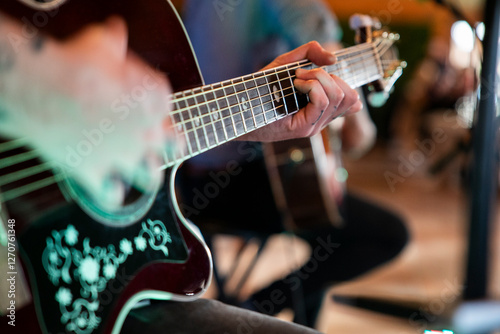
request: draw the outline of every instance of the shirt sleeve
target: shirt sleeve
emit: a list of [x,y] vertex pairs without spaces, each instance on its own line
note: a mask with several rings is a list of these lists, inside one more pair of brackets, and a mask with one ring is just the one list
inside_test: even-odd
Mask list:
[[278,33],[287,40],[291,47],[295,48],[314,39],[320,43],[333,42],[339,42],[342,36],[342,32],[336,17],[323,1],[319,0],[274,0],[272,1],[264,1],[269,18],[273,24],[273,30]]

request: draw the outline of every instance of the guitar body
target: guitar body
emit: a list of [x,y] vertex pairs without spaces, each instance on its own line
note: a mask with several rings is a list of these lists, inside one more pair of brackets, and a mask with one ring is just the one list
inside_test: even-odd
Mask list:
[[[2,318],[0,332],[39,333],[118,333],[128,312],[139,300],[151,299],[188,301],[198,298],[209,285],[212,267],[211,256],[199,233],[181,216],[176,202],[173,180],[178,165],[166,172],[165,183],[160,189],[153,205],[144,217],[130,224],[116,225],[102,223],[94,220],[64,196],[56,185],[43,188],[5,203],[9,218],[15,220],[15,231],[24,270],[28,275],[33,304],[17,311],[16,328],[6,324],[12,319]],[[48,12],[34,10],[15,0],[3,0],[0,5],[1,10],[20,20],[32,32],[48,34],[62,40],[90,23],[102,21],[112,15],[122,16],[127,22],[129,30],[129,47],[152,66],[167,73],[175,92],[199,86],[203,83],[195,58],[181,22],[171,3],[164,0],[125,1],[121,0],[69,0],[56,9]],[[27,168],[40,162],[33,159],[18,165],[0,169],[0,176],[11,173],[16,168]],[[8,154],[16,155],[24,151],[20,148],[1,154],[1,161],[8,159]],[[19,181],[1,188],[3,192],[20,185]],[[25,317],[34,307],[38,319]],[[47,171],[36,176],[42,179],[51,173]],[[21,182],[29,183],[35,181],[31,177]],[[21,260],[16,263],[21,273]]]
[[330,225],[339,226],[343,223],[339,211],[339,206],[342,200],[345,185],[339,179],[339,173],[342,169],[340,162],[340,142],[331,127],[326,127],[320,134],[307,138],[299,138],[280,142],[266,143],[264,147],[266,167],[267,167],[273,192],[278,208],[284,213],[286,227],[291,230],[301,230],[314,229]]

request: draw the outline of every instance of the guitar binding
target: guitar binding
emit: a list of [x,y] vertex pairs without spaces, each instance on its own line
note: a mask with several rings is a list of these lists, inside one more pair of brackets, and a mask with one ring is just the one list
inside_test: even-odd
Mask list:
[[[143,192],[129,185],[122,203],[117,207],[112,209],[101,205],[73,179],[69,178],[65,178],[64,182],[60,182],[60,187],[63,194],[76,202],[84,212],[97,221],[107,225],[116,226],[127,226],[136,222],[145,216],[152,206],[163,183],[164,182],[152,182],[148,190]],[[118,182],[125,184],[120,179]]]

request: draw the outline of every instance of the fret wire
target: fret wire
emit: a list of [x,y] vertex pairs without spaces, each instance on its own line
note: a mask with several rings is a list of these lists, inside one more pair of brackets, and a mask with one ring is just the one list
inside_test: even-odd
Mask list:
[[[176,137],[180,136],[181,134],[185,134],[185,124],[182,124],[182,117],[182,113],[176,113],[178,114],[170,113],[169,114],[171,121],[171,123],[175,133]],[[182,152],[177,149],[175,149],[172,155],[174,160],[170,161],[168,155],[171,151],[169,153],[169,150],[164,150],[163,155],[164,159],[166,163],[172,162],[172,163],[177,161],[187,155],[187,154]],[[174,106],[175,107],[180,108],[179,103],[175,101]],[[178,123],[175,116],[179,117],[181,121],[179,122]]]
[[[356,82],[362,72],[365,76],[366,75],[365,71],[366,71],[365,57],[364,54],[361,58],[361,61],[357,62],[354,65],[353,63],[354,75],[351,75],[351,79],[355,81]],[[361,67],[364,70],[360,70]]]
[[[256,128],[256,124],[250,100],[249,91],[251,89],[248,89],[243,79],[241,85],[243,87],[243,91],[239,93],[241,98],[241,103],[243,110],[244,124],[247,124],[246,125],[247,132],[251,131]],[[250,118],[251,122],[248,125],[247,122]],[[243,77],[242,78],[242,79],[246,77],[247,76]],[[253,127],[252,129],[252,125],[253,123]]]
[[256,73],[252,74],[253,80],[254,80],[257,92],[260,103],[263,116],[264,120],[264,124],[268,124],[267,121],[266,112],[264,107],[264,103],[261,96],[259,88],[261,88],[260,87],[255,78],[255,74]]
[[[173,163],[177,161],[187,155],[179,150],[180,149],[175,149],[173,150],[163,150],[163,157],[166,163]],[[176,116],[171,114],[173,113],[169,113],[169,115],[171,122],[173,130],[175,133],[175,137],[179,137],[180,135],[184,134],[183,127],[183,125],[185,130],[185,125],[186,124],[182,124],[181,125],[182,119],[181,122],[177,122],[174,116]],[[171,154],[172,158],[173,159],[170,159],[169,154]],[[178,118],[181,118],[180,114]]]
[[279,119],[278,118],[278,115],[276,106],[274,102],[274,96],[272,91],[271,86],[267,78],[268,76],[269,75],[264,75],[265,80],[266,78],[267,85],[269,92],[268,97],[269,95],[273,106],[274,116],[275,114],[275,120]]
[[[239,98],[238,93],[237,93],[235,88],[234,87],[236,86],[234,83],[234,79],[231,79],[231,82],[233,86],[234,92],[235,90],[235,94],[236,105],[238,106],[239,112],[237,112],[241,117],[242,118],[243,128],[244,133],[248,133],[248,130],[246,124],[245,119]],[[232,111],[231,112],[233,115]]]
[[214,135],[215,145],[212,147],[215,147],[219,145],[219,142],[217,132],[215,125],[215,124],[213,121],[212,114],[209,107],[208,102],[206,95],[205,93],[203,96],[203,97],[205,101],[207,108],[208,114],[210,118],[213,131],[214,131]]
[[299,110],[300,106],[299,107],[299,103],[297,99],[297,93],[295,87],[293,83],[292,76],[290,73],[290,71],[288,71],[288,78],[289,78],[293,93],[296,105],[296,109]]
[[[186,140],[186,145],[188,149],[189,155],[189,156],[193,156],[193,150],[191,146],[191,142],[190,140],[188,131],[186,125],[187,124],[185,120],[184,119],[183,112],[179,113],[181,119],[183,130],[184,128],[184,133]],[[176,102],[178,106],[180,105],[178,104],[180,103]]]
[[[236,101],[240,110],[241,114],[241,118],[243,122],[243,128],[246,134],[247,133],[249,132],[247,124],[247,120],[245,115],[245,111],[247,110],[245,107],[245,102],[244,97],[240,99],[240,96],[237,94],[240,94],[240,92],[237,92],[236,95]],[[241,84],[242,85],[244,89],[242,90],[246,90],[245,85],[242,79],[242,82],[238,82],[234,87],[235,87],[235,91],[237,91],[236,87]],[[248,97],[248,93],[247,91],[247,95]]]
[[[378,63],[377,63],[378,69],[381,70],[379,71],[383,73],[382,64]],[[373,48],[374,54],[377,54],[376,50],[374,46],[372,46]],[[375,60],[377,61],[377,59]]]
[[[251,89],[247,88],[247,87],[246,83],[243,83],[243,87],[245,88],[245,92],[247,97],[247,104],[248,108],[250,111],[254,125],[255,129],[258,127],[256,119],[254,112],[254,108],[253,108],[251,103],[252,99],[250,98],[249,91]],[[249,83],[251,81],[249,80],[248,80]],[[243,81],[246,82],[248,82],[247,81]]]
[[[201,145],[199,140],[198,133],[196,127],[196,123],[193,124],[194,121],[195,123],[195,120],[192,113],[192,108],[188,108],[188,112],[190,117],[191,124],[192,123],[193,129],[195,129],[194,134],[196,147],[195,151],[200,152],[201,150]],[[190,97],[192,97],[191,95]]]
[[[174,117],[170,112],[168,116],[169,117],[171,121],[172,127],[176,135],[176,139],[178,137],[177,130],[177,128]],[[165,163],[170,163],[170,160],[168,155],[169,151],[170,150],[163,150],[162,153],[163,159]],[[174,159],[175,161],[175,157],[174,155]]]
[[[199,116],[198,117],[202,126],[203,133],[205,137],[205,143],[207,148],[211,148],[207,132],[206,129],[200,107],[201,103],[198,103],[197,99],[195,97],[194,100],[196,103],[198,111]],[[203,93],[203,88],[201,88],[200,89]],[[206,95],[202,94],[200,94],[204,97]]]
[[[215,93],[213,93],[215,98],[215,100],[214,98],[218,110],[215,111],[215,115],[219,114],[220,122],[221,122],[223,131],[225,136],[225,140],[228,141],[230,140],[224,123],[224,118],[221,112],[221,108],[217,97]],[[211,87],[213,88],[214,86],[212,83]]]
[[228,97],[225,93],[225,90],[223,90],[225,96],[224,96],[226,100],[227,106],[228,111],[230,116],[231,122],[232,123],[235,136],[235,139],[238,135],[236,127],[233,116],[232,114],[230,105]]
[[279,74],[275,70],[276,76],[278,79],[278,83],[280,87],[280,91],[282,96],[284,107],[287,115],[291,114],[290,113],[288,110],[288,108],[287,104],[284,90],[282,86],[282,81],[283,79],[279,77]]
[[[259,88],[259,98],[263,101],[264,101],[263,97],[268,101],[263,104],[264,113],[266,120],[267,123],[272,122],[277,118],[274,100],[274,98],[271,91],[271,87],[268,82],[269,81],[267,77],[268,76],[263,73],[261,73],[260,81],[264,82]],[[266,95],[261,95],[260,88],[264,89],[264,94]],[[269,108],[266,107],[269,106]]]

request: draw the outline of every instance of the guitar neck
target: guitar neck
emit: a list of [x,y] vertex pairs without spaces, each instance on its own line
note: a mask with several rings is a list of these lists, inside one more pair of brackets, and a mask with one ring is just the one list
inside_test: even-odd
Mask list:
[[[310,69],[318,67],[306,60],[289,64],[214,84],[202,86],[194,89],[178,92],[173,95],[173,109],[170,115],[176,134],[185,140],[186,145],[177,151],[165,153],[166,168],[168,167],[255,130],[295,113],[308,103],[308,97],[295,89],[293,82],[295,78],[295,69],[300,68]],[[358,87],[382,78],[383,72],[376,43],[365,43],[336,52],[337,62],[333,65],[321,67],[326,71],[341,78],[353,88]]]

